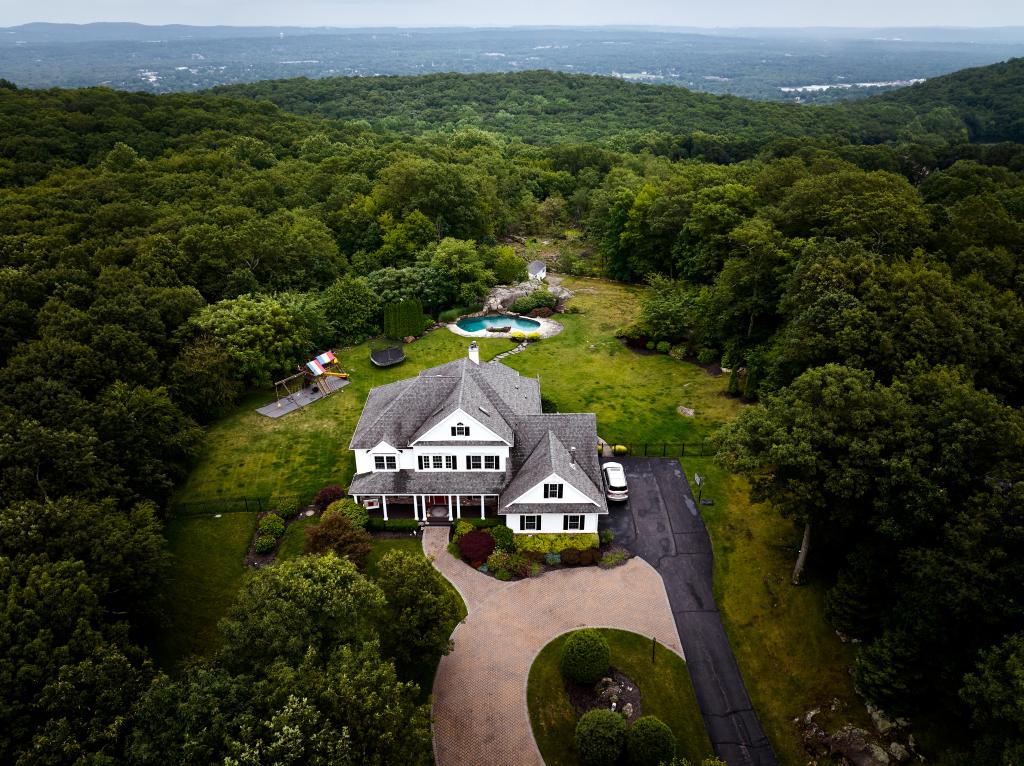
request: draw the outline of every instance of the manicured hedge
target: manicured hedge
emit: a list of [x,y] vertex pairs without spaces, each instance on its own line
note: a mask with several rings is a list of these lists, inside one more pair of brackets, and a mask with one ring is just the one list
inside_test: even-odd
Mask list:
[[421,523],[413,519],[402,519],[390,520],[386,522],[380,518],[374,517],[369,519],[365,527],[367,531],[413,532],[418,530]]
[[560,663],[561,673],[570,680],[582,684],[594,684],[606,674],[610,665],[610,648],[607,640],[598,630],[585,628],[571,633],[563,646]]
[[517,550],[515,538],[515,534],[509,527],[502,525],[491,527],[489,531],[495,541],[497,548],[503,552],[512,553]]
[[562,533],[560,534],[539,534],[533,535],[521,534],[515,535],[516,548],[521,551],[544,554],[554,552],[560,552],[566,549],[584,550],[599,547],[599,539],[597,533]]
[[275,549],[277,542],[274,537],[262,535],[257,538],[255,544],[255,552],[259,554],[269,553]]
[[418,336],[424,329],[426,325],[422,303],[417,299],[409,299],[385,306],[384,313],[384,332],[387,337],[395,339],[401,339],[407,336]]
[[259,532],[261,536],[267,536],[277,540],[284,534],[285,528],[285,521],[279,516],[273,513],[269,513],[260,520],[259,527]]
[[575,743],[582,766],[615,766],[622,754],[626,736],[626,721],[621,714],[606,709],[590,710],[580,718],[575,731]]
[[646,766],[653,764],[670,763],[675,756],[677,747],[677,741],[670,728],[656,716],[643,716],[635,721],[627,734],[626,743],[626,753],[628,766]]

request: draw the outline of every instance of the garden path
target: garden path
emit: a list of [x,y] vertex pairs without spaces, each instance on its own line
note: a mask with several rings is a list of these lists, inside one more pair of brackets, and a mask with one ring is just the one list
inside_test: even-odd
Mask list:
[[619,628],[655,638],[682,657],[681,644],[662,579],[650,565],[638,557],[612,570],[584,567],[548,572],[540,577],[505,583],[476,571],[447,553],[448,527],[426,527],[423,536],[423,549],[434,565],[462,595],[469,614],[453,633],[454,650],[441,660],[433,685],[433,741],[437,766],[461,766],[486,763],[513,763],[519,766],[544,766],[532,732],[527,705],[528,670],[545,644],[564,633],[583,626]]

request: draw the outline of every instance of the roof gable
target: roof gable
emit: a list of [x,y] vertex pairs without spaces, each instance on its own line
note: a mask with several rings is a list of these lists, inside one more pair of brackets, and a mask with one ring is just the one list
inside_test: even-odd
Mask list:
[[[370,449],[383,440],[402,449],[419,440],[424,439],[451,414],[460,410],[477,421],[481,427],[494,435],[494,440],[514,445],[519,419],[541,412],[539,383],[499,363],[478,365],[465,357],[421,372],[418,376],[375,388],[370,391],[349,446],[353,449]],[[437,441],[451,439],[450,433],[438,436]]]
[[565,500],[585,500],[602,507],[604,503],[603,495],[586,470],[577,459],[579,451],[571,452],[552,430],[548,429],[538,441],[528,458],[524,461],[504,493],[504,505],[508,508],[521,500],[537,487],[553,476],[575,489],[582,497],[572,497]]

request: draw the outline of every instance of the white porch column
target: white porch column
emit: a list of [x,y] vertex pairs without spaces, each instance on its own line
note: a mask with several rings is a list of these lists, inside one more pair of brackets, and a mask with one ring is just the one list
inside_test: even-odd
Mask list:
[[456,518],[461,520],[461,496],[456,494]]
[[414,520],[419,520],[418,499],[418,495],[412,495],[414,516]]
[[480,499],[480,518],[483,519],[485,518],[485,496],[481,494]]
[[359,501],[359,496],[352,496],[353,502],[357,503],[358,505]]
[[383,515],[384,521],[388,521],[387,499],[387,495],[382,495],[382,505]]
[[452,496],[448,494],[447,499],[448,520],[451,521],[453,520],[453,509]]

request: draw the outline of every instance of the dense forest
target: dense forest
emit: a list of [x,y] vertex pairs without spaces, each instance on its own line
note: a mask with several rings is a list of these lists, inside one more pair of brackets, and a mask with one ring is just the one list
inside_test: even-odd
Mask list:
[[[1018,551],[1024,540],[1024,152],[1021,60],[839,108],[759,104],[595,78],[545,74],[274,82],[193,95],[152,96],[99,89],[34,91],[0,86],[0,570],[5,602],[0,618],[0,761],[15,763],[417,763],[429,760],[427,717],[400,656],[379,633],[391,602],[347,563],[327,558],[251,580],[222,627],[223,651],[173,679],[152,666],[145,647],[161,622],[160,584],[167,565],[160,535],[168,499],[196,454],[202,426],[226,413],[248,387],[263,386],[315,350],[357,342],[379,332],[386,305],[416,298],[430,315],[477,302],[492,285],[520,277],[522,265],[505,242],[513,235],[578,229],[593,254],[565,268],[650,285],[639,322],[622,330],[628,340],[667,341],[732,370],[730,391],[755,403],[717,437],[721,461],[750,477],[754,498],[769,500],[809,536],[805,576],[828,581],[827,617],[838,630],[860,640],[857,684],[888,710],[970,722],[961,762],[1011,765],[1024,758],[1024,568]],[[324,605],[303,597],[305,584],[341,595]]]

